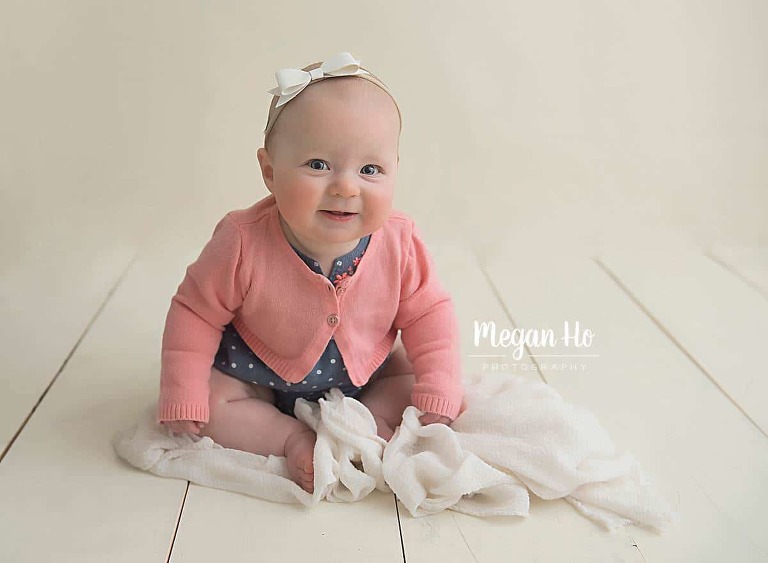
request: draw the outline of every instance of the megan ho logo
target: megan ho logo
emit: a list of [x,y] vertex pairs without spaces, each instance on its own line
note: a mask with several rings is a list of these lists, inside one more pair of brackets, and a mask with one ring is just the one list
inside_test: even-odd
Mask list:
[[[517,371],[518,364],[506,362],[509,355],[515,361],[521,360],[527,349],[534,365],[523,363],[520,371],[584,371],[587,365],[573,359],[577,358],[600,357],[589,350],[595,341],[595,334],[592,330],[582,327],[580,322],[563,321],[562,331],[557,332],[551,328],[543,329],[507,328],[497,329],[495,321],[482,321],[474,320],[474,348],[482,346],[498,349],[498,353],[488,354],[469,354],[470,357],[489,358],[483,365],[483,370],[500,371]],[[545,353],[564,348],[572,349],[572,353]],[[543,363],[539,358],[560,358]],[[539,349],[544,349],[542,353],[537,353]],[[507,354],[508,349],[511,353]]]

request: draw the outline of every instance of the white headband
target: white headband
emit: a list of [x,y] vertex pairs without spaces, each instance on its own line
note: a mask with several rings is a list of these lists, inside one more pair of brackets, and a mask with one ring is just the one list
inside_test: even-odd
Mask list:
[[370,81],[385,91],[393,101],[397,109],[402,130],[402,117],[398,103],[386,85],[372,73],[361,66],[359,61],[347,52],[342,52],[322,63],[316,63],[307,66],[321,65],[319,67],[311,70],[295,69],[291,68],[278,70],[275,75],[279,86],[267,91],[274,96],[267,119],[267,124],[264,131],[266,141],[279,116],[285,108],[286,104],[312,83],[336,77],[353,76]]

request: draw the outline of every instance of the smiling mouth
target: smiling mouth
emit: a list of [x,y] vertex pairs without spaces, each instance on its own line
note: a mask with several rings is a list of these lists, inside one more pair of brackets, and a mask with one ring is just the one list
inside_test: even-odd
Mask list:
[[357,213],[349,212],[337,211],[325,210],[321,210],[324,212],[339,216],[355,215]]

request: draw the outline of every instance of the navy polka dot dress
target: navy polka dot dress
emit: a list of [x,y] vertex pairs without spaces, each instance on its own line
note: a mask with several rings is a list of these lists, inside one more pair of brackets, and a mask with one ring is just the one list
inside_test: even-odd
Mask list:
[[[333,338],[331,338],[324,352],[316,364],[303,380],[293,384],[285,381],[266,365],[244,342],[232,324],[227,324],[224,329],[220,345],[214,360],[214,366],[220,371],[241,380],[258,384],[273,389],[275,396],[275,405],[281,412],[292,416],[296,399],[301,397],[309,401],[318,401],[331,387],[337,387],[347,396],[356,397],[365,387],[356,387],[348,377],[343,359]],[[328,277],[334,285],[353,275],[367,248],[371,234],[360,240],[359,244],[350,252],[336,259]],[[318,262],[302,253],[292,245],[295,251],[310,269],[319,274],[323,273]],[[375,371],[374,376],[383,368],[383,364]]]

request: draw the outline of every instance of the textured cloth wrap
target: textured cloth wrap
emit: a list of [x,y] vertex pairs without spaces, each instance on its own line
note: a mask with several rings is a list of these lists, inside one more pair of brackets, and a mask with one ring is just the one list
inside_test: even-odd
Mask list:
[[680,518],[656,492],[631,454],[617,450],[595,416],[587,410],[564,402],[552,386],[518,377],[471,377],[466,383],[466,410],[449,426],[438,424],[422,426],[418,419],[422,412],[411,406],[405,410],[402,423],[389,443],[377,436],[374,418],[363,404],[333,388],[318,403],[297,400],[295,415],[316,431],[314,494],[307,493],[289,478],[285,457],[261,456],[221,447],[208,438],[174,434],[154,422],[154,407],[148,407],[140,421],[117,435],[113,444],[119,456],[138,468],[161,476],[185,479],[206,486],[239,492],[272,501],[313,506],[323,499],[335,502],[359,501],[375,489],[394,493],[414,517],[449,509],[477,516],[528,516],[530,492],[545,500],[563,498],[587,517],[609,530],[633,523],[661,532]]

